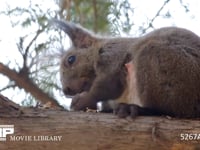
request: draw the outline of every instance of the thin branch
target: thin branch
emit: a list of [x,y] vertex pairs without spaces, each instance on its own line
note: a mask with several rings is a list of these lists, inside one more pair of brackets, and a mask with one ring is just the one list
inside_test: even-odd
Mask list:
[[10,88],[14,88],[18,86],[15,84],[11,84],[9,85],[8,85],[5,87],[1,89],[0,88],[0,92],[1,92]]
[[179,1],[182,6],[183,8],[184,6],[185,12],[189,12],[191,10],[189,10],[187,5],[184,4],[182,0],[179,0]]
[[30,42],[26,48],[23,56],[24,62],[24,66],[22,67],[27,67],[27,59],[30,48],[34,42],[35,42],[39,35],[43,32],[45,28],[43,28],[39,30],[36,32],[36,34]]
[[48,82],[44,80],[40,81],[47,86],[49,87],[53,87],[57,90],[62,91],[62,88],[59,87],[58,84]]
[[166,0],[156,14],[150,21],[151,22],[147,25],[149,26],[142,30],[143,35],[145,32],[146,34],[146,32],[149,28],[153,28],[153,23],[158,16],[159,16],[161,12],[164,8],[169,2],[171,0]]
[[155,16],[151,19],[151,23],[152,21],[153,23],[157,16],[158,17],[159,16],[161,11],[163,10],[167,3],[169,3],[170,0],[166,0],[162,6],[158,11]]

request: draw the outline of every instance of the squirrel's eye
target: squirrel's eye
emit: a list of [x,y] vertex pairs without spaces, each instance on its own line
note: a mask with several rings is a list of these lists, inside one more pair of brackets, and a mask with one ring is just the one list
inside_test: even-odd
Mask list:
[[71,65],[75,62],[76,58],[76,56],[72,55],[73,56],[69,56],[68,59],[68,63]]

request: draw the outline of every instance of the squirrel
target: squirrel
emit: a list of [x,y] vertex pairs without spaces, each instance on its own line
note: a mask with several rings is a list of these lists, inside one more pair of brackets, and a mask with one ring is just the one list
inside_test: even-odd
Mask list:
[[73,96],[71,106],[75,110],[83,110],[87,108],[95,108],[98,101],[107,101],[114,98],[119,103],[116,112],[119,117],[125,117],[129,115],[135,117],[141,114],[160,114],[183,118],[195,118],[200,117],[200,37],[194,33],[186,29],[175,27],[164,27],[153,31],[143,36],[130,38],[122,37],[101,37],[93,34],[82,27],[73,23],[59,20],[52,21],[68,35],[72,42],[71,48],[66,51],[61,61],[60,72],[61,81],[64,93]]

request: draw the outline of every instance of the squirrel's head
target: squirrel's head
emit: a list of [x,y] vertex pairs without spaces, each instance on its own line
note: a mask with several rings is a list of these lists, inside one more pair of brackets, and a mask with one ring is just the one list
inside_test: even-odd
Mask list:
[[[90,87],[92,86],[93,82],[97,76],[105,76],[112,79],[106,84],[114,86],[120,82],[124,82],[126,81],[121,81],[124,77],[125,65],[130,59],[128,51],[127,53],[129,43],[131,43],[134,41],[132,39],[118,38],[101,38],[94,35],[90,33],[86,30],[79,26],[72,23],[58,20],[54,20],[53,22],[68,35],[72,42],[72,46],[66,52],[63,57],[61,61],[60,72],[61,81],[63,90],[66,95],[71,96],[75,95],[84,91],[89,91]],[[115,79],[114,81],[113,76]],[[116,87],[112,88],[115,89]]]
[[96,54],[99,48],[101,41],[101,39],[94,36],[90,33],[81,27],[72,23],[67,22],[58,20],[54,20],[53,22],[68,35],[72,42],[72,46],[66,52],[62,58],[61,63],[60,70],[60,74],[62,86],[63,90],[66,95],[72,96],[78,93],[89,90],[95,77],[94,62],[96,58]]

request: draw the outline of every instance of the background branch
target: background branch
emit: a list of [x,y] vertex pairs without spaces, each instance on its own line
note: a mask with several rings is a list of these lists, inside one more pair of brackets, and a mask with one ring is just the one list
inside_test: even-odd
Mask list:
[[146,33],[146,32],[149,28],[153,28],[153,23],[158,16],[159,16],[161,12],[164,8],[169,2],[171,0],[166,0],[161,7],[157,12],[155,16],[151,19],[148,25],[145,29],[142,30],[142,34]]
[[32,82],[30,78],[29,79],[26,75],[24,76],[23,74],[19,74],[15,71],[11,69],[4,65],[5,64],[0,63],[0,73],[1,73],[6,76],[11,80],[15,81],[16,85],[21,88],[23,88],[26,92],[31,93],[32,96],[36,98],[36,100],[38,100],[42,102],[43,103],[51,102],[52,104],[53,105],[57,107],[61,107],[57,101],[58,100],[56,100],[48,95],[48,94],[45,93]]

